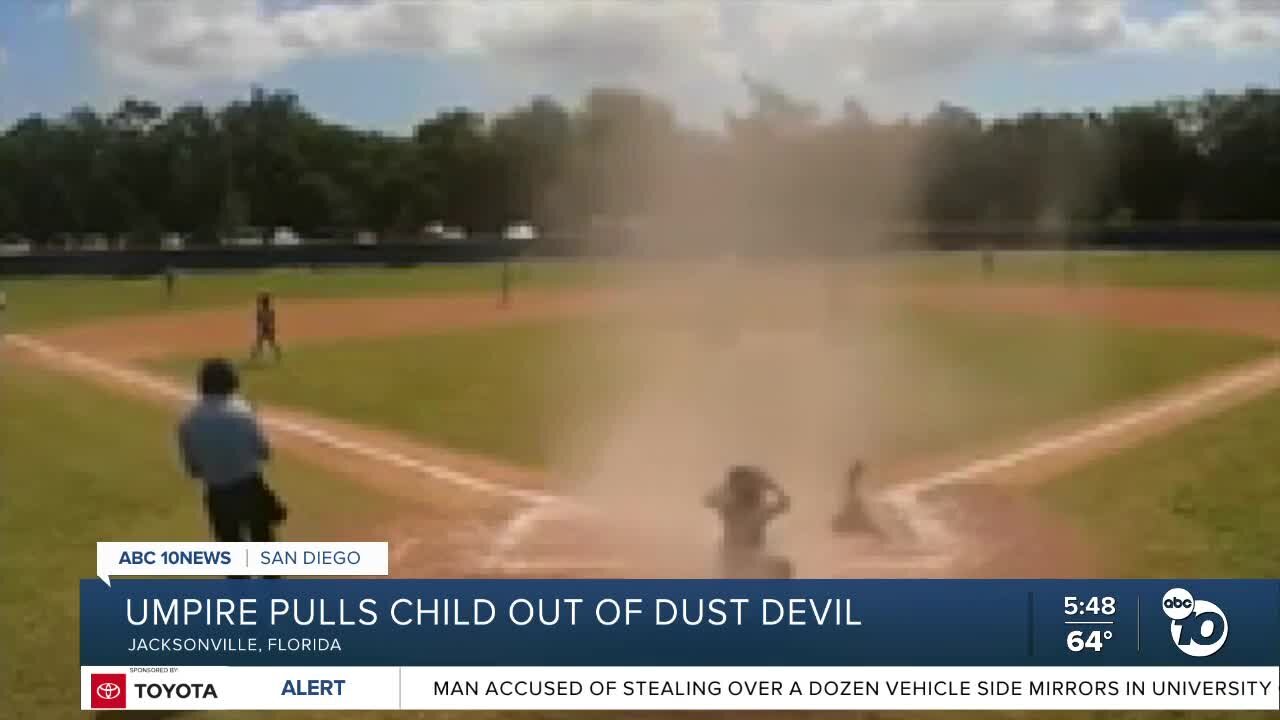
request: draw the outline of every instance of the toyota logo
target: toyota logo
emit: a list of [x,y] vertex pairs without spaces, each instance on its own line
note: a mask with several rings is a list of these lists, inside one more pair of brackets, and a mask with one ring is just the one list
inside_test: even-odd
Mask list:
[[120,696],[121,692],[121,688],[118,684],[110,682],[106,682],[98,685],[95,689],[95,693],[101,700],[113,700]]

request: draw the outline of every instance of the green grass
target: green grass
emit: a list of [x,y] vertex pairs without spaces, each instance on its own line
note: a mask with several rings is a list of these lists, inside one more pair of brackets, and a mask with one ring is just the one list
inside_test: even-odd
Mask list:
[[[172,418],[167,412],[122,399],[81,381],[8,363],[0,375],[0,449],[5,476],[0,488],[0,565],[0,686],[5,687],[6,718],[80,718],[77,683],[77,580],[91,575],[96,540],[193,539],[207,538],[196,491],[178,471],[171,444]],[[1270,521],[1278,508],[1280,405],[1273,396],[1055,483],[1045,492],[1071,512],[1080,513],[1109,548],[1131,548],[1128,554],[1117,553],[1116,574],[1274,575],[1278,534]],[[1210,338],[1021,322],[1001,318],[921,316],[919,332],[953,354],[945,359],[1003,384],[1032,391],[1056,368],[1047,360],[1083,338],[1109,349],[1111,360],[1144,358],[1099,391],[1104,397],[1253,352],[1250,347]],[[406,369],[453,369],[463,380],[443,376],[426,381],[459,407],[493,397],[520,359],[493,352],[521,348],[506,331],[490,331],[402,341],[429,351]],[[391,512],[382,497],[285,458],[273,467],[272,480],[295,508],[307,507],[291,521],[288,539],[329,537],[334,524],[357,525]],[[284,369],[250,373],[255,393],[326,368],[308,366],[338,352],[357,352],[373,370],[387,367],[368,346],[335,346],[300,351]],[[582,329],[571,324],[518,328],[519,341],[553,359],[551,348]],[[1008,340],[1030,334],[1004,350],[1011,359],[984,370],[992,342]],[[504,412],[526,419],[512,404],[464,421],[481,440],[488,436],[477,425]],[[451,717],[440,713],[359,713],[359,718]],[[202,713],[213,718],[265,718],[285,716],[267,712]],[[402,387],[405,376],[365,378],[365,382],[391,390]],[[1042,392],[1043,409],[1084,401]],[[331,374],[313,379],[329,395],[346,380]],[[1131,713],[1068,713],[1063,718],[1150,717]],[[1039,718],[1037,713],[959,714],[963,717]],[[547,720],[582,716],[563,713],[520,713],[520,717]],[[846,718],[914,717],[909,714],[841,713]],[[491,720],[516,714],[470,713],[468,717]],[[332,713],[301,712],[286,717],[324,718]],[[636,720],[666,716],[654,713],[626,713]],[[1196,717],[1237,717],[1241,714],[1203,712]],[[786,717],[811,718],[817,714],[797,712]]]
[[[385,268],[305,269],[183,275],[175,299],[167,300],[162,279],[64,278],[0,279],[0,289],[8,293],[10,306],[5,322],[13,329],[26,331],[105,317],[244,304],[258,291],[268,289],[285,298],[327,298],[404,295],[444,292],[497,291],[500,269],[494,264],[424,266],[404,269]],[[1280,253],[1255,252],[1117,253],[1074,253],[1077,282],[1088,285],[1155,287],[1201,287],[1231,290],[1280,291]],[[892,256],[858,262],[863,271],[869,262],[876,276],[891,282],[924,283],[970,283],[983,281],[978,254],[968,252]],[[517,287],[558,287],[608,281],[610,265],[596,262],[549,261],[521,264],[516,274]],[[1039,253],[998,253],[994,283],[1059,284],[1063,281],[1063,253],[1050,251]]]
[[[501,268],[499,264],[474,264],[466,265],[436,265],[411,268],[355,268],[324,270],[291,269],[254,272],[187,274],[179,278],[174,299],[167,298],[163,281],[160,277],[128,279],[104,278],[46,278],[0,279],[0,289],[7,293],[9,309],[4,321],[11,330],[26,331],[115,316],[167,312],[250,303],[257,292],[268,290],[282,298],[332,298],[485,291],[498,292]],[[552,288],[592,282],[597,267],[587,263],[534,262],[513,265],[514,288]]]
[[1145,577],[1276,577],[1280,570],[1280,450],[1280,392],[1274,392],[1216,416],[1205,419],[1054,480],[1041,491],[1047,503],[1079,525],[1099,552],[1107,575]]
[[[0,493],[0,638],[0,687],[4,687],[5,718],[80,717],[78,691],[78,580],[93,576],[96,541],[163,540],[209,540],[198,487],[179,472],[172,442],[173,418],[164,411],[122,399],[81,381],[6,362],[0,380],[4,409],[0,416],[0,454],[4,467]],[[373,519],[389,517],[393,504],[364,488],[285,458],[274,463],[269,477],[294,510],[282,539],[331,539],[336,528],[370,527]]]
[[[996,253],[995,270],[989,282],[1010,284],[1059,285],[1064,282],[1067,258],[1071,260],[1076,282],[1082,285],[1151,287],[1193,287],[1240,291],[1280,291],[1280,252],[1079,252],[1068,255],[1058,251]],[[989,281],[982,274],[979,254],[975,252],[957,252],[901,256],[886,263],[893,277],[900,281],[936,283],[973,283]]]
[[[555,384],[570,385],[572,377],[564,376],[545,384],[543,372],[552,366],[561,343],[582,327],[568,323],[522,325],[429,336],[343,342],[339,344],[286,349],[287,357],[280,366],[246,367],[243,376],[247,394],[257,402],[271,402],[313,410],[325,414],[412,433],[444,445],[530,463],[539,462],[546,437],[543,431],[563,405],[556,397]],[[184,378],[192,376],[196,362],[189,359],[163,362],[159,368]]]
[[[1219,367],[1258,356],[1268,345],[1253,339],[1114,327],[1083,321],[904,309],[893,323],[831,351],[848,369],[838,374],[859,378],[858,388],[831,388],[850,395],[837,403],[855,408],[874,432],[870,454],[878,461],[890,461],[989,441],[1150,393]],[[290,349],[283,365],[246,372],[248,392],[257,400],[298,407],[415,435],[429,442],[536,466],[547,464],[557,428],[573,425],[588,443],[631,392],[657,392],[652,386],[627,391],[613,386],[601,368],[611,331],[598,321],[562,321],[421,336],[344,342]],[[158,366],[164,371],[189,377],[194,360],[172,360]],[[629,338],[640,345],[673,341],[670,336]],[[773,377],[780,385],[793,380]]]

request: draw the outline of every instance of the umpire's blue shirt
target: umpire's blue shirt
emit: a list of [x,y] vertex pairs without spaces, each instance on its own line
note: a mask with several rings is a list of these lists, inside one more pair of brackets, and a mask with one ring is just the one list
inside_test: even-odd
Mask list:
[[261,464],[270,456],[269,446],[251,410],[243,400],[233,397],[204,397],[188,411],[179,424],[178,433],[179,448],[184,465],[190,475],[201,480],[209,488],[227,487],[248,479],[259,473]]

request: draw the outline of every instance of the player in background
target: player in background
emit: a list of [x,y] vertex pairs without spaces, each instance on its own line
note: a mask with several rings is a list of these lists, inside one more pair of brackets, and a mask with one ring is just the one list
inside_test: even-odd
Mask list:
[[778,484],[759,468],[737,466],[730,469],[724,483],[712,491],[704,500],[707,506],[719,513],[722,523],[721,572],[727,578],[790,578],[793,573],[792,565],[786,558],[768,554],[766,548],[766,530],[769,523],[790,508],[790,499]]
[[1074,288],[1077,284],[1077,277],[1076,254],[1072,243],[1068,241],[1067,248],[1063,255],[1063,279],[1064,285],[1068,288]]
[[510,302],[510,297],[512,278],[509,258],[504,258],[502,262],[500,281],[500,307],[507,308]]
[[845,498],[840,510],[833,520],[833,531],[839,534],[853,534],[857,533],[881,535],[881,531],[867,511],[862,495],[862,479],[865,473],[865,466],[861,460],[856,460],[846,473]]
[[172,266],[166,266],[164,273],[164,280],[166,292],[166,296],[169,301],[172,301],[176,292],[177,272]]
[[258,294],[256,310],[256,335],[254,344],[251,350],[251,360],[259,359],[266,344],[271,347],[276,362],[280,361],[282,353],[277,340],[277,332],[275,310],[271,293],[263,292]]

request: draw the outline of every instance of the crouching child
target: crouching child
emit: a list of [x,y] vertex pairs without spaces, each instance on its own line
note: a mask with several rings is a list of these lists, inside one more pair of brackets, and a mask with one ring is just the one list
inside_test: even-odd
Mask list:
[[783,579],[793,577],[792,563],[785,558],[767,553],[766,536],[767,525],[775,518],[790,509],[790,499],[778,484],[759,468],[738,466],[730,469],[725,481],[705,498],[705,505],[719,513],[722,524],[722,538],[720,552],[721,574],[728,578],[766,578]]

